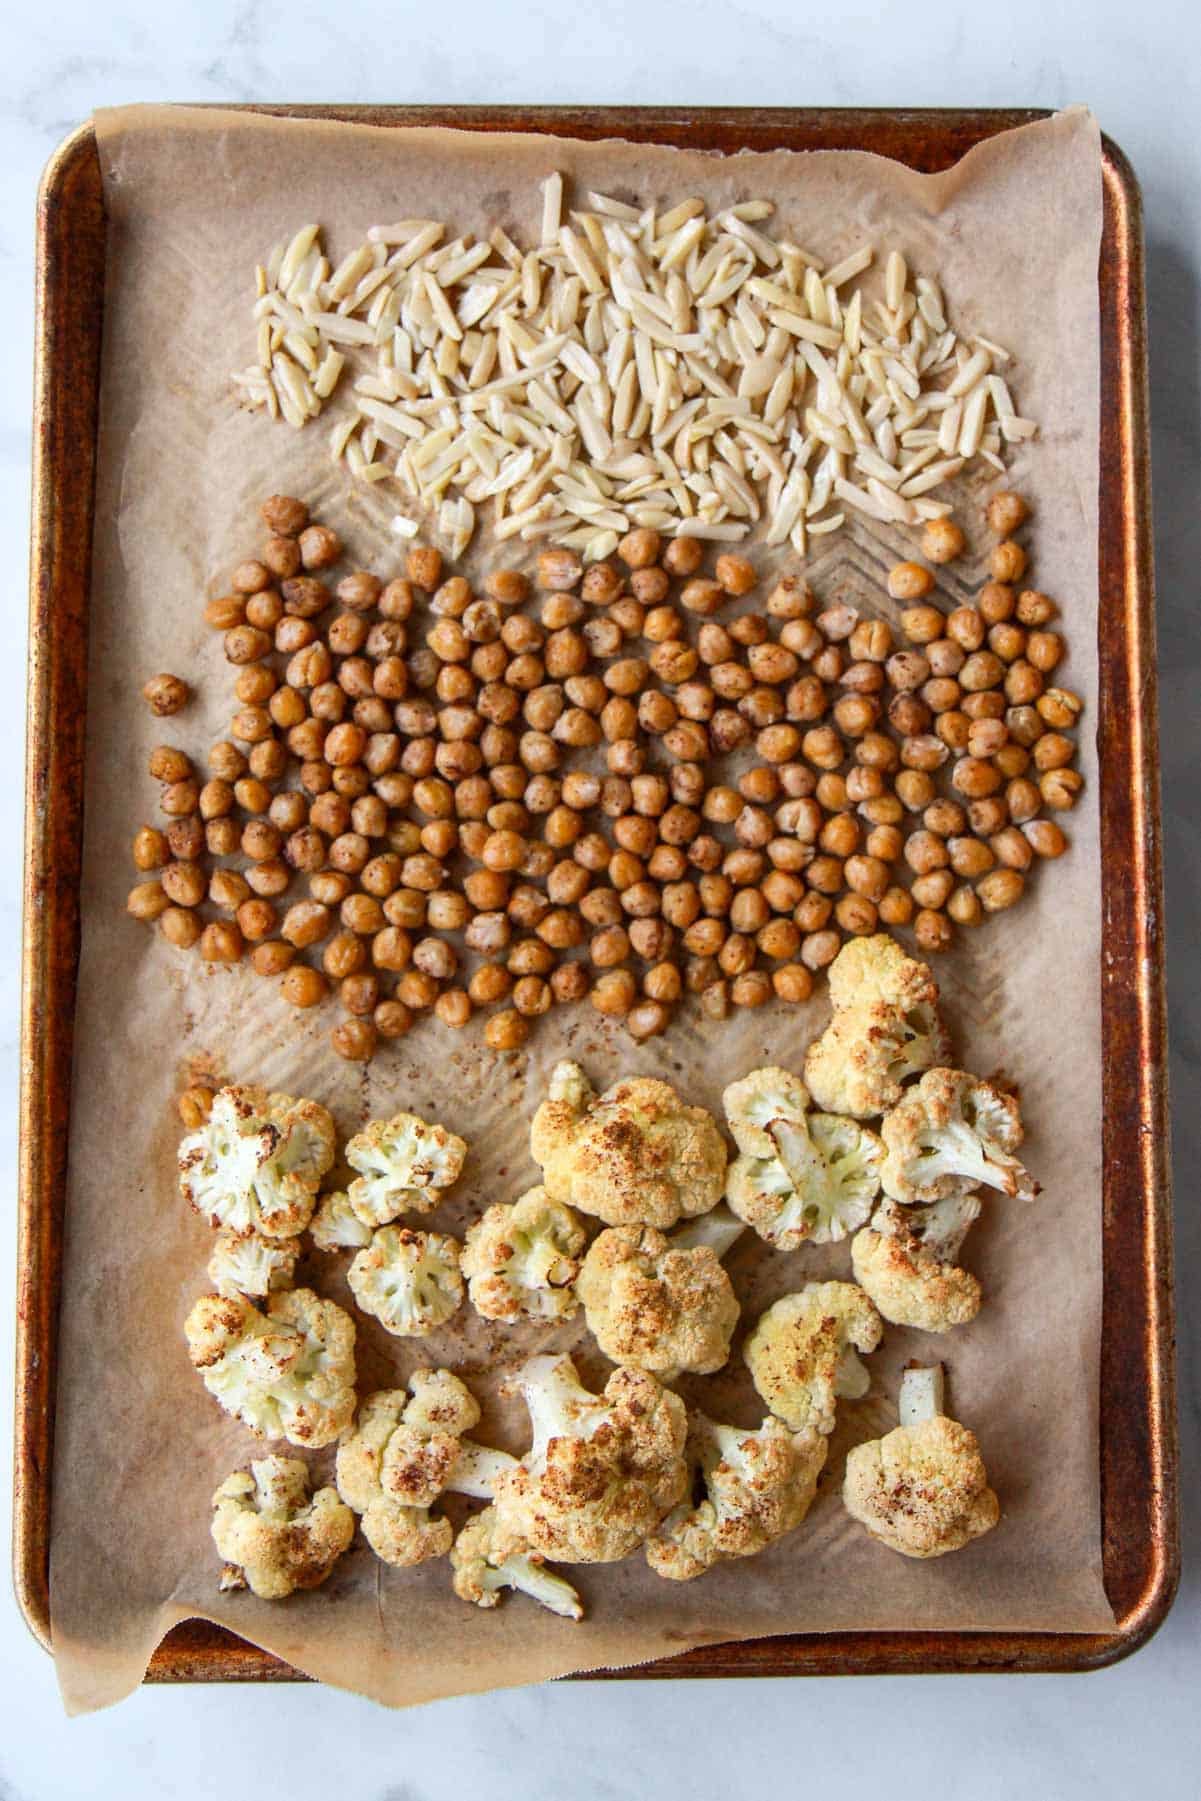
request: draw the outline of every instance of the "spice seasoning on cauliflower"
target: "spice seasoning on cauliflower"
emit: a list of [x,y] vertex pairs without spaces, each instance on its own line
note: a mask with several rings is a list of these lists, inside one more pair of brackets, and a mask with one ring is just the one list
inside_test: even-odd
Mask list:
[[255,1086],[223,1087],[214,1098],[208,1120],[181,1141],[178,1158],[180,1188],[184,1199],[214,1227],[241,1233],[256,1231],[267,1237],[292,1237],[303,1231],[311,1217],[320,1181],[335,1159],[334,1121],[324,1106]]
[[361,1220],[351,1205],[347,1194],[343,1191],[334,1191],[322,1198],[310,1222],[309,1232],[314,1245],[320,1251],[331,1252],[344,1249],[361,1249],[371,1244],[372,1228]]
[[[361,1517],[364,1535],[380,1560],[396,1566],[410,1566],[447,1553],[454,1534],[449,1520],[430,1512],[442,1494],[459,1486],[454,1477],[464,1451],[463,1438],[479,1421],[480,1407],[462,1381],[447,1369],[419,1369],[410,1376],[408,1387],[376,1392],[363,1400],[354,1429],[343,1438],[336,1459],[336,1482],[341,1498]],[[496,1454],[474,1446],[484,1457]]]
[[452,1317],[463,1300],[464,1286],[459,1266],[460,1241],[449,1235],[387,1225],[373,1233],[370,1244],[356,1254],[347,1273],[347,1281],[361,1309],[379,1319],[392,1335],[407,1337],[425,1336]]
[[698,1411],[690,1417],[687,1454],[695,1476],[703,1484],[704,1496],[695,1506],[683,1501],[664,1520],[645,1546],[648,1565],[661,1577],[682,1581],[701,1576],[716,1563],[756,1554],[800,1525],[808,1513],[828,1451],[828,1438],[810,1427],[794,1433],[770,1414],[755,1431],[717,1423]]
[[224,1591],[248,1588],[261,1599],[283,1599],[295,1591],[315,1588],[326,1580],[338,1558],[348,1549],[354,1534],[354,1516],[332,1487],[323,1487],[310,1497],[308,1468],[302,1460],[271,1455],[231,1474],[213,1494],[212,1538],[226,1565],[219,1587]]
[[460,1531],[450,1553],[455,1594],[485,1610],[497,1606],[505,1589],[520,1590],[557,1615],[579,1621],[584,1613],[578,1594],[565,1579],[548,1570],[540,1553],[509,1547],[502,1551],[497,1548],[497,1515],[491,1506],[469,1520]]
[[886,1199],[874,1214],[870,1226],[859,1232],[851,1243],[853,1273],[887,1322],[938,1333],[971,1321],[979,1311],[983,1297],[978,1279],[953,1262],[969,1229],[981,1210],[981,1199],[975,1194],[950,1197],[927,1207],[904,1208]]
[[652,1227],[626,1226],[604,1229],[589,1249],[578,1278],[577,1292],[584,1306],[588,1325],[601,1349],[615,1363],[635,1366],[670,1381],[683,1371],[705,1374],[719,1369],[728,1361],[731,1336],[739,1316],[739,1303],[717,1254],[711,1247],[681,1248]]
[[374,1227],[389,1224],[404,1212],[428,1213],[444,1199],[442,1191],[452,1185],[461,1171],[468,1149],[465,1141],[437,1123],[429,1123],[410,1113],[400,1112],[388,1120],[373,1120],[347,1143],[346,1159],[359,1174],[347,1190],[350,1206],[363,1223]]
[[496,1514],[495,1546],[501,1558],[514,1548],[530,1549],[559,1562],[607,1562],[622,1558],[638,1546],[686,1492],[688,1476],[683,1453],[687,1429],[684,1402],[645,1372],[626,1368],[614,1370],[600,1396],[583,1387],[571,1357],[538,1356],[527,1362],[515,1380],[531,1414],[532,1445],[516,1464],[497,1475],[491,1487]]
[[970,1430],[945,1415],[941,1366],[905,1370],[900,1389],[901,1425],[883,1437],[856,1446],[847,1457],[843,1494],[845,1508],[877,1541],[905,1556],[926,1559],[958,1550],[996,1525],[1001,1511],[997,1497],[990,1487],[976,1438]]
[[869,1353],[879,1346],[883,1326],[874,1304],[861,1288],[851,1282],[808,1283],[802,1291],[785,1296],[764,1312],[744,1345],[744,1357],[758,1393],[773,1413],[796,1432],[809,1426],[826,1435],[834,1428],[836,1398],[860,1399],[868,1392],[871,1377],[855,1352]]
[[881,1173],[885,1193],[905,1205],[932,1202],[982,1186],[996,1188],[1012,1197],[1033,1201],[1040,1188],[1013,1153],[1022,1142],[1023,1131],[1017,1099],[988,1082],[960,1070],[940,1068],[928,1071],[884,1121],[881,1129],[886,1151]]
[[466,1233],[461,1264],[474,1308],[486,1318],[511,1322],[521,1318],[564,1319],[575,1313],[579,1303],[573,1287],[587,1237],[581,1219],[562,1203],[550,1200],[543,1187],[532,1188],[511,1205],[500,1203],[489,1207]]
[[332,1442],[353,1418],[355,1405],[354,1321],[340,1307],[305,1288],[271,1296],[262,1312],[240,1296],[205,1295],[195,1303],[184,1325],[191,1361],[220,1405],[259,1436],[283,1437],[296,1444],[316,1448]]
[[815,1103],[828,1112],[868,1119],[889,1110],[901,1099],[906,1078],[950,1059],[949,1039],[938,1010],[938,988],[929,966],[908,956],[890,936],[881,934],[848,942],[830,966],[829,987],[833,1013],[828,1029],[810,1046],[805,1062],[805,1079]]
[[809,1095],[799,1079],[786,1070],[770,1067],[756,1070],[726,1089],[723,1100],[730,1129],[742,1154],[731,1164],[727,1179],[727,1199],[731,1209],[769,1243],[781,1250],[792,1250],[807,1240],[818,1243],[839,1241],[866,1221],[879,1188],[879,1168],[884,1150],[878,1138],[853,1120],[808,1113]]
[[292,1281],[300,1247],[298,1238],[271,1239],[254,1232],[244,1235],[231,1231],[223,1231],[218,1235],[207,1269],[208,1276],[220,1294],[263,1297],[272,1292],[289,1288]]
[[548,1094],[536,1112],[531,1126],[531,1155],[542,1170],[546,1193],[612,1225],[647,1223],[665,1231],[681,1217],[704,1213],[720,1200],[725,1178],[726,1148],[714,1120],[704,1109],[687,1105],[667,1082],[641,1077],[620,1082],[598,1097],[578,1064],[563,1061],[553,1071]]

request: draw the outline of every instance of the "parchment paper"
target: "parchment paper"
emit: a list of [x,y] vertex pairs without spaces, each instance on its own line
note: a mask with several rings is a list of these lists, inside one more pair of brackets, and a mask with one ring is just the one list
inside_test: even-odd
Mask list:
[[[1100,905],[1095,754],[1097,572],[1099,137],[1080,109],[990,142],[935,179],[860,153],[711,156],[642,147],[292,122],[191,109],[130,109],[96,118],[110,224],[92,616],[84,899],[54,1482],[51,1619],[60,1681],[70,1711],[100,1707],[132,1689],[163,1632],[193,1614],[222,1622],[315,1676],[398,1706],[759,1635],[854,1628],[1102,1630],[1113,1623],[1100,1578],[1097,1403],[1101,1284],[1099,993]],[[599,189],[661,200],[701,192],[713,205],[767,193],[794,240],[830,259],[871,238],[943,278],[959,327],[998,337],[1020,355],[1014,390],[1044,430],[1013,470],[1035,501],[1036,583],[1061,600],[1071,654],[1063,676],[1088,699],[1080,762],[1088,781],[1065,860],[1043,870],[1023,904],[963,941],[938,967],[961,1060],[986,1074],[1002,1065],[1023,1087],[1030,1162],[1046,1188],[1037,1209],[993,1203],[966,1246],[988,1298],[978,1322],[940,1340],[889,1328],[866,1402],[843,1410],[820,1495],[806,1526],[769,1553],[680,1586],[658,1580],[641,1561],[574,1570],[589,1611],[583,1626],[555,1619],[520,1596],[485,1614],[452,1597],[446,1562],[392,1572],[359,1543],[324,1588],[281,1605],[218,1592],[208,1501],[217,1482],[261,1448],[209,1398],[187,1363],[181,1323],[204,1278],[212,1238],[175,1192],[176,1095],[193,1067],[310,1094],[332,1106],[343,1131],[402,1105],[446,1120],[473,1145],[463,1182],[433,1223],[453,1230],[536,1180],[524,1133],[550,1065],[569,1046],[601,1085],[621,1072],[660,1072],[715,1109],[725,1081],[764,1059],[796,1065],[825,1016],[824,984],[806,1009],[771,1008],[705,1031],[685,1012],[665,1038],[636,1049],[582,1007],[542,1021],[527,1057],[499,1058],[428,1023],[361,1072],[328,1049],[329,1017],[297,1016],[245,969],[208,971],[124,916],[131,835],[158,799],[144,771],[149,746],[166,738],[198,755],[227,729],[231,676],[200,609],[258,537],[255,505],[269,491],[299,492],[346,535],[355,558],[388,574],[397,564],[382,498],[366,503],[328,463],[325,423],[300,434],[237,410],[226,373],[248,360],[250,270],[269,245],[307,218],[322,221],[335,259],[373,222],[424,212],[484,234],[495,222],[535,232],[538,180],[555,167]],[[915,1354],[948,1362],[953,1409],[978,1431],[1004,1511],[999,1529],[960,1555],[925,1565],[871,1544],[837,1499],[846,1446],[890,1428],[900,1367]],[[360,1392],[430,1361],[449,1360],[485,1398],[484,1437],[520,1449],[524,1417],[495,1396],[501,1370],[531,1346],[465,1311],[428,1341],[401,1341],[360,1323]],[[859,521],[821,550],[820,591],[883,611],[881,573],[908,537]],[[815,1274],[849,1272],[847,1245],[780,1256],[743,1239],[728,1261],[746,1317]],[[198,703],[167,727],[148,718],[139,685],[160,668],[198,680]],[[728,1373],[690,1386],[720,1418],[760,1418],[736,1351]],[[299,1276],[342,1299],[344,1260],[312,1255]],[[979,555],[946,572],[952,602],[983,578]],[[571,1323],[542,1342],[588,1342]]]

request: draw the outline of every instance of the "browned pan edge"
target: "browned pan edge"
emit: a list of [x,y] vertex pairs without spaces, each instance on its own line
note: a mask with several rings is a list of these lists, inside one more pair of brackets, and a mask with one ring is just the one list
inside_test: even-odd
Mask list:
[[[1104,1579],[1118,1622],[1113,1633],[863,1632],[801,1635],[703,1647],[645,1667],[597,1676],[646,1677],[1084,1670],[1112,1662],[1143,1644],[1169,1610],[1179,1572],[1156,694],[1141,206],[1137,183],[1121,150],[1104,141],[1104,228],[1100,264],[1102,414],[1099,650],[1102,867],[1117,873],[1104,892],[1104,1296],[1101,1374],[1101,1471]],[[27,772],[14,1535],[14,1588],[31,1631],[50,1648],[48,1569],[54,1388],[79,911],[86,646],[105,244],[101,176],[90,123],[66,141],[47,169],[39,198]],[[301,107],[276,105],[251,110],[394,126],[427,124],[664,142],[712,150],[862,148],[928,171],[946,168],[982,139],[1045,115],[1037,111]],[[199,1619],[176,1627],[153,1654],[148,1680],[291,1680],[297,1674],[277,1658]]]

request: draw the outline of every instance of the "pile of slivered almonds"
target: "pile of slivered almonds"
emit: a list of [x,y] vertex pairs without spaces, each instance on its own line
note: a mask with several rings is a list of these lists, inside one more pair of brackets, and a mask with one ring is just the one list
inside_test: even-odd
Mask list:
[[[362,1061],[429,1011],[453,1028],[492,1008],[484,1039],[495,1050],[515,1050],[552,1005],[585,999],[640,1040],[662,1032],[686,992],[713,1018],[772,1000],[803,1001],[844,940],[907,925],[927,953],[1021,897],[1034,858],[1060,856],[1066,841],[1051,813],[1072,808],[1083,782],[1071,764],[1080,697],[1050,681],[1065,652],[1050,597],[1023,586],[1025,501],[1005,491],[989,503],[992,577],[973,604],[945,612],[933,603],[934,565],[959,555],[965,536],[951,519],[927,522],[919,561],[898,564],[888,582],[905,645],[885,620],[821,605],[802,578],[786,575],[755,609],[756,568],[729,550],[704,575],[702,542],[639,527],[590,568],[570,546],[541,551],[533,590],[523,572],[494,566],[476,593],[431,547],[409,547],[403,575],[333,574],[344,546],[299,500],[275,495],[261,509],[270,536],[205,610],[236,670],[237,710],[202,779],[182,750],[160,745],[149,759],[168,826],[138,832],[129,911],[211,962],[249,961],[303,1009],[336,992],[345,1016],[331,1036],[340,1055]],[[187,683],[165,674],[146,684],[146,701],[165,716],[187,703]]]
[[806,554],[810,539],[838,530],[850,508],[878,520],[919,526],[952,510],[935,492],[979,458],[1003,472],[1002,446],[1034,436],[1036,424],[1020,416],[1003,372],[1012,358],[992,340],[956,335],[936,281],[911,274],[899,251],[885,252],[879,291],[870,284],[875,251],[865,245],[831,265],[762,228],[776,210],[769,201],[748,200],[710,217],[700,197],[658,211],[588,192],[583,210],[565,211],[563,181],[556,173],[544,182],[540,244],[523,250],[499,227],[480,243],[425,218],[370,228],[365,241],[331,269],[315,223],[276,247],[256,272],[257,360],[233,377],[247,403],[302,428],[340,388],[352,393],[331,434],[331,452],[358,480],[393,484],[405,509],[393,521],[402,537],[435,531],[454,558],[471,542],[479,509],[490,504],[493,539],[553,540],[593,562],[613,554],[621,537],[638,528],[731,543],[758,529],[766,542]]

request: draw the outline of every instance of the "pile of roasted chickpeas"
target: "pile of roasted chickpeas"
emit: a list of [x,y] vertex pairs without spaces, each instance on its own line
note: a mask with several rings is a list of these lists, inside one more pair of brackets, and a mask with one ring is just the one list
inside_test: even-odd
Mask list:
[[[946,612],[932,602],[932,568],[962,554],[965,536],[952,520],[930,522],[917,561],[898,564],[887,579],[901,629],[838,604],[823,610],[803,578],[784,576],[755,610],[756,569],[743,555],[721,554],[707,576],[702,543],[636,529],[620,543],[617,560],[585,567],[570,549],[544,548],[533,575],[496,567],[477,592],[429,547],[410,548],[402,578],[352,570],[330,585],[344,546],[298,499],[274,495],[260,509],[270,536],[205,610],[236,670],[237,711],[202,777],[182,751],[162,745],[149,759],[168,824],[138,831],[130,912],[213,963],[248,960],[300,1009],[337,995],[344,1016],[331,1035],[339,1055],[363,1061],[429,1011],[454,1028],[491,1009],[483,1036],[495,1050],[517,1049],[552,1005],[586,999],[640,1040],[662,1032],[686,993],[712,1018],[771,1000],[804,1001],[846,936],[908,926],[924,953],[1021,898],[1032,862],[1066,849],[1055,814],[1075,805],[1082,779],[1071,766],[1080,697],[1052,682],[1065,650],[1049,597],[1023,585],[1027,554],[1014,536],[1028,515],[1021,496],[1001,492],[989,504],[992,577],[973,604]],[[190,696],[179,677],[158,675],[143,692],[157,716],[175,714]]]

